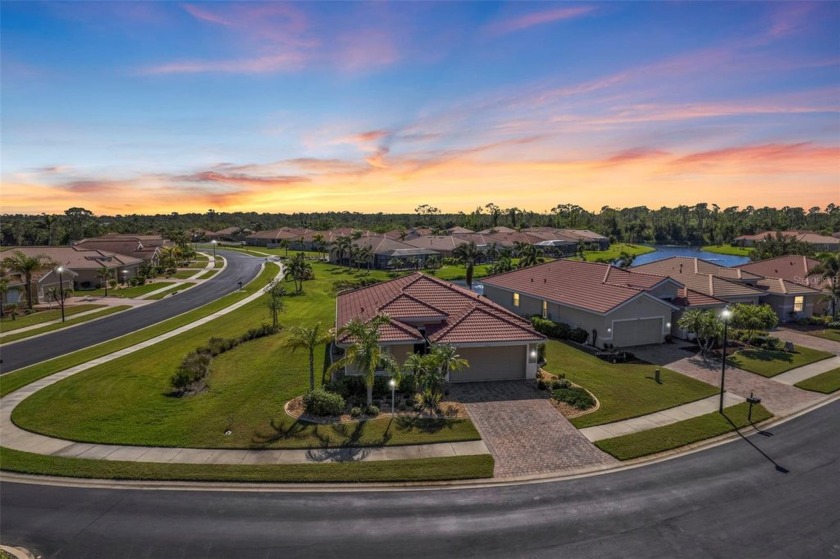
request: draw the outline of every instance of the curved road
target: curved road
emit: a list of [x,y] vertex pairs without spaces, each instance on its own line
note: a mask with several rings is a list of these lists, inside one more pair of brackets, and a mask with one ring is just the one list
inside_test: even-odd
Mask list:
[[188,290],[157,302],[98,320],[82,326],[59,331],[29,340],[24,340],[2,348],[2,374],[130,333],[188,311],[218,299],[238,289],[238,282],[247,283],[256,276],[263,260],[237,252],[225,251],[224,255],[228,262],[227,268],[212,278]]
[[352,493],[180,491],[66,488],[3,482],[0,486],[0,531],[6,544],[23,545],[46,557],[542,557],[840,557],[840,400],[831,404],[761,434],[657,464],[599,476],[535,484],[450,490]]

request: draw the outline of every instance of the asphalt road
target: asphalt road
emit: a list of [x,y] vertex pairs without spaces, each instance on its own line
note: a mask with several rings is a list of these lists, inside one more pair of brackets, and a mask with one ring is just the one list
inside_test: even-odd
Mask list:
[[190,289],[154,303],[101,319],[82,326],[59,331],[29,340],[24,340],[0,349],[1,362],[0,373],[5,373],[71,352],[130,333],[216,300],[238,289],[238,282],[246,283],[256,276],[263,260],[234,251],[223,251],[228,263],[227,268],[210,279]]
[[783,558],[840,557],[840,401],[760,434],[676,459],[616,473],[572,480],[514,486],[448,490],[357,493],[264,493],[64,488],[10,483],[0,483],[0,530],[4,543],[23,545],[47,557],[97,558],[284,557],[547,557],[694,557]]

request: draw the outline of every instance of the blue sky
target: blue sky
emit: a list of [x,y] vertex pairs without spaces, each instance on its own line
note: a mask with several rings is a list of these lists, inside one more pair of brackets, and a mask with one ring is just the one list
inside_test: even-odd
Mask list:
[[646,204],[653,207],[703,201],[728,205],[823,205],[840,201],[840,40],[840,3],[789,3],[549,3],[347,3],[2,2],[2,212],[57,212],[77,204],[103,214],[207,210],[308,211],[325,210],[408,211],[425,202],[447,211],[469,211],[488,202],[540,211],[568,201],[592,209]]

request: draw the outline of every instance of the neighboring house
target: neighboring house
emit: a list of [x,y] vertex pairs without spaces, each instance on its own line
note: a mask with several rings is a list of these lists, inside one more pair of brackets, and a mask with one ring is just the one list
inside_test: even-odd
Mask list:
[[337,246],[331,245],[329,255],[329,262],[335,264],[358,264],[384,270],[411,267],[421,268],[425,266],[428,259],[433,257],[439,258],[441,254],[436,251],[417,247],[385,237],[371,234],[352,241],[354,250],[370,250],[369,257],[364,263],[350,262],[350,255],[346,252],[340,256]]
[[76,242],[73,246],[88,250],[98,250],[132,257],[156,265],[159,261],[161,248],[170,244],[158,235],[129,235],[113,233],[99,237],[86,239]]
[[454,236],[427,235],[411,239],[407,239],[403,242],[413,247],[418,248],[435,251],[444,257],[452,257],[455,249],[459,246],[467,243],[470,241]]
[[285,227],[279,229],[255,232],[249,235],[244,238],[244,243],[249,246],[257,246],[269,248],[275,248],[287,243],[290,249],[303,250],[309,249],[303,246],[302,241],[304,235],[311,230],[305,229],[296,229]]
[[[367,321],[381,313],[387,314],[391,321],[380,329],[381,344],[402,364],[411,353],[426,353],[430,344],[449,344],[457,347],[459,355],[468,361],[469,367],[453,375],[449,380],[455,382],[490,381],[535,378],[538,368],[538,345],[546,339],[534,330],[529,321],[466,289],[421,273],[414,274],[338,295],[337,301],[336,330],[355,318]],[[351,341],[340,336],[335,343],[340,347],[348,347]]]
[[818,259],[799,255],[787,255],[754,262],[749,262],[735,267],[767,278],[779,278],[813,288],[820,289],[827,287],[827,282],[816,275],[808,273],[821,262]]
[[518,231],[514,229],[504,226],[498,226],[479,231],[479,233],[487,235],[497,234],[504,233],[517,233]]
[[251,230],[238,227],[228,227],[218,231],[212,232],[207,232],[206,236],[208,240],[235,242],[241,241],[243,237],[251,233]]
[[[74,274],[72,288],[76,291],[101,287],[102,280],[97,277],[99,271],[103,266],[109,269],[112,278],[119,281],[123,281],[136,276],[139,267],[143,262],[141,258],[100,250],[88,249],[83,246],[75,245],[71,247],[22,247],[18,249],[29,257],[44,255],[54,262],[56,267],[61,266],[69,270]],[[39,293],[43,291],[39,282]],[[57,279],[53,282],[57,285]]]
[[536,315],[586,330],[589,334],[588,343],[600,347],[609,344],[616,347],[626,347],[662,343],[667,335],[671,333],[673,312],[681,310],[678,298],[685,295],[683,284],[666,277],[629,271],[608,264],[567,260],[559,260],[482,279],[485,296],[508,310],[524,316]]
[[779,234],[785,237],[789,237],[808,244],[812,245],[816,251],[826,251],[831,252],[840,250],[840,238],[818,234],[812,231],[792,231],[767,231],[752,235],[744,235],[737,237],[733,240],[732,245],[749,247],[768,238],[774,238]]
[[450,235],[469,234],[477,233],[474,231],[460,226],[456,226],[450,228],[446,230]]
[[822,297],[821,291],[780,278],[768,278],[743,267],[729,268],[696,258],[673,257],[633,267],[631,270],[667,276],[675,279],[694,291],[731,303],[760,304],[769,304],[782,322],[813,315],[814,306]]

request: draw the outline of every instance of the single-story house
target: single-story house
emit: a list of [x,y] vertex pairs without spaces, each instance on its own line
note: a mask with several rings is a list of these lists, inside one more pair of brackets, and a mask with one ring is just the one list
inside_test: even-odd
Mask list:
[[454,251],[457,247],[470,242],[457,236],[447,235],[449,236],[435,235],[427,235],[411,239],[407,239],[403,242],[413,247],[436,251],[443,257],[452,257]]
[[[18,250],[30,257],[44,255],[55,263],[55,267],[62,266],[73,273],[73,290],[77,291],[102,287],[102,279],[97,277],[101,268],[105,267],[110,271],[112,279],[122,281],[135,277],[143,260],[137,257],[95,249],[89,249],[79,245],[68,247],[43,246],[39,247],[22,247]],[[39,285],[39,294],[44,290]]]
[[733,245],[749,247],[768,238],[774,238],[780,234],[784,237],[794,238],[799,241],[812,245],[816,251],[825,251],[832,252],[840,250],[840,238],[818,234],[812,231],[802,231],[790,230],[788,231],[766,231],[751,235],[743,235],[735,238],[732,242]]
[[310,230],[307,229],[296,229],[285,227],[279,229],[260,231],[247,235],[244,239],[244,243],[249,246],[257,246],[269,248],[275,248],[281,246],[286,243],[288,247],[293,249],[306,250],[302,246],[302,236]]
[[[376,315],[386,314],[390,321],[379,329],[381,343],[401,364],[412,353],[425,353],[431,344],[448,344],[456,347],[460,356],[468,361],[469,367],[451,376],[450,382],[494,381],[535,378],[538,368],[538,346],[546,338],[534,330],[529,321],[466,289],[421,273],[411,275],[341,294],[337,297],[336,331],[353,319],[370,320]],[[335,342],[338,347],[348,347],[352,342],[339,334]]]
[[354,264],[364,267],[370,267],[378,269],[399,269],[409,267],[421,268],[426,266],[427,260],[431,258],[440,258],[440,253],[434,250],[416,247],[404,242],[394,240],[383,236],[371,234],[352,241],[353,251],[364,250],[365,258],[356,256],[351,263],[351,256],[347,251],[340,255],[337,245],[330,246],[329,262],[335,264]]
[[129,235],[113,233],[98,237],[85,239],[75,242],[73,246],[88,250],[99,250],[141,259],[142,261],[156,265],[159,260],[161,248],[170,244],[159,235]]
[[[806,256],[796,255],[788,255],[747,263],[735,267],[769,278],[778,278],[798,284],[817,289],[827,294],[829,290],[829,282],[818,275],[809,273],[815,266],[819,265],[820,261]],[[827,313],[831,309],[829,296],[815,301],[812,306],[813,313]]]
[[672,329],[672,314],[681,309],[675,302],[684,286],[670,278],[625,270],[608,264],[567,260],[558,260],[497,275],[482,279],[484,296],[505,308],[523,316],[537,315],[586,330],[589,335],[587,343],[599,347],[609,344],[618,348],[662,343]]

